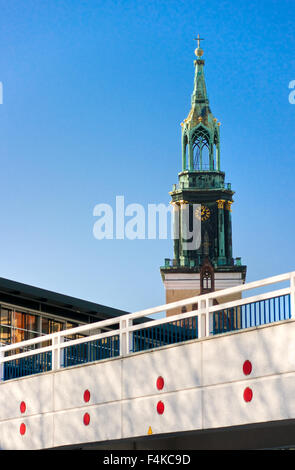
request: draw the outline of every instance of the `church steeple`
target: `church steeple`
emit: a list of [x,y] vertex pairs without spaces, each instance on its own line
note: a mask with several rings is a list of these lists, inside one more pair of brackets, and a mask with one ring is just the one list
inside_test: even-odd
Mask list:
[[182,129],[182,171],[188,170],[191,171],[199,170],[220,171],[220,135],[219,128],[220,124],[212,113],[210,108],[205,79],[204,70],[205,61],[201,58],[203,55],[203,50],[199,47],[194,51],[198,59],[194,61],[195,69],[194,86],[191,98],[191,109],[186,119],[181,123]]
[[[245,282],[246,268],[241,262],[241,258],[233,259],[232,248],[232,227],[231,208],[234,194],[229,183],[225,183],[225,175],[220,166],[220,124],[211,111],[205,78],[204,69],[205,63],[200,43],[202,39],[198,36],[198,46],[195,51],[196,58],[194,62],[195,70],[193,91],[191,97],[191,108],[187,117],[181,124],[182,160],[182,168],[178,176],[178,184],[174,184],[171,193],[171,203],[173,207],[175,235],[174,244],[174,260],[165,259],[165,266],[161,266],[161,273],[166,289],[166,299],[167,303],[181,298],[193,296],[208,290],[220,289]],[[188,244],[188,234],[196,221],[198,225],[197,243]]]

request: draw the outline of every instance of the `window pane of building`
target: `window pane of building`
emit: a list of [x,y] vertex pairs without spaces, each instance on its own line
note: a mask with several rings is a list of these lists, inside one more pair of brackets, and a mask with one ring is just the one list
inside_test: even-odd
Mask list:
[[64,324],[60,322],[54,321],[56,320],[51,320],[51,333],[52,333],[58,332],[64,329]]
[[12,339],[13,342],[17,342],[26,340],[34,338],[39,335],[38,330],[38,316],[26,312],[15,311],[13,317],[14,318],[12,322],[13,326],[14,326],[13,330]]
[[42,317],[41,322],[42,320],[42,326],[41,328],[42,334],[49,334],[49,319],[45,317]]
[[6,327],[1,325],[0,328],[0,343],[3,344],[10,344],[11,342],[11,327]]
[[14,320],[13,325],[15,328],[24,329],[25,327],[25,314],[21,313],[23,312],[15,311],[14,314]]
[[12,331],[12,341],[13,343],[23,341],[25,338],[25,334],[24,330],[20,329],[18,329],[14,328]]
[[11,317],[12,311],[9,309],[2,307],[1,308],[1,319],[0,321],[1,325],[11,326]]
[[38,318],[36,315],[28,314],[26,316],[26,329],[31,331],[32,332],[38,332]]
[[45,317],[42,317],[42,333],[45,334],[49,334],[54,333],[60,331],[64,329],[64,325],[63,322],[59,322]]

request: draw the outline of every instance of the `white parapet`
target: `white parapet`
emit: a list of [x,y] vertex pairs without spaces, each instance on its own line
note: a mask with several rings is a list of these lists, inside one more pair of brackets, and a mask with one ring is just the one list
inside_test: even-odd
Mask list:
[[0,383],[0,449],[41,449],[145,436],[170,433],[218,428],[289,419],[295,419],[295,350],[294,346],[295,320],[281,322],[217,336],[200,339],[121,357]]

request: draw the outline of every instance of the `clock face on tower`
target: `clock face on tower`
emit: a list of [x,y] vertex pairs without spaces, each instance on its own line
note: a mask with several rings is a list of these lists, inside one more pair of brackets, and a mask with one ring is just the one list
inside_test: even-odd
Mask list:
[[211,212],[210,214],[210,210],[207,206],[203,206],[203,204],[201,207],[195,210],[195,217],[200,220],[202,221],[206,221],[210,218]]

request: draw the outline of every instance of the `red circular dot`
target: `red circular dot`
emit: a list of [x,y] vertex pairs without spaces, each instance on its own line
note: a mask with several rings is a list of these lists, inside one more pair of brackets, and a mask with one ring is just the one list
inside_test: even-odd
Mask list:
[[20,404],[20,409],[21,413],[25,413],[26,409],[26,404],[23,400]]
[[25,434],[26,430],[26,425],[23,423],[21,423],[20,428],[20,434],[23,435]]
[[157,410],[158,414],[163,414],[164,412],[164,403],[161,401],[160,400],[157,404]]
[[253,396],[253,392],[251,388],[247,387],[244,391],[243,397],[244,397],[245,402],[249,402],[251,401]]
[[89,390],[85,390],[84,393],[84,401],[87,402],[90,400],[90,392]]
[[87,413],[85,413],[83,419],[84,425],[87,425],[85,426],[89,425],[90,421],[90,415]]
[[243,365],[243,371],[245,375],[249,375],[252,371],[252,363],[248,360],[246,360]]
[[164,381],[163,377],[159,376],[157,379],[156,385],[158,390],[162,390],[164,386]]

